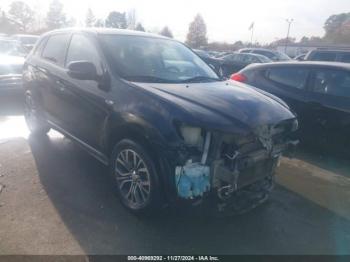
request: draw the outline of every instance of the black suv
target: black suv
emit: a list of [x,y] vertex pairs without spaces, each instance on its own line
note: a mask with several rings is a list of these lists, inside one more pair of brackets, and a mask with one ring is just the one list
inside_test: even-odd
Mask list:
[[53,128],[73,139],[104,164],[109,165],[116,190],[123,204],[132,211],[141,212],[164,203],[182,199],[190,201],[197,201],[212,195],[225,203],[242,191],[265,197],[271,188],[274,169],[283,151],[293,144],[288,137],[297,127],[297,120],[284,103],[277,98],[254,90],[245,85],[219,79],[212,69],[191,50],[179,42],[159,36],[134,31],[106,29],[86,29],[80,30],[67,29],[50,32],[42,36],[26,60],[23,73],[26,102],[25,117],[32,134],[43,135]]

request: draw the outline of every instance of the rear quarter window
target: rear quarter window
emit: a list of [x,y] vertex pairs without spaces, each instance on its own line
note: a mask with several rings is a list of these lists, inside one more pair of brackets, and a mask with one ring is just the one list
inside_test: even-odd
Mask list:
[[314,76],[313,87],[312,89],[314,92],[323,94],[350,98],[350,73],[346,71],[329,69],[320,69],[315,71]]
[[55,64],[62,66],[64,65],[65,57],[68,44],[70,36],[69,34],[56,34],[58,35],[53,35],[49,37],[42,53],[42,57],[47,60]]
[[265,77],[271,81],[275,83],[280,84],[284,86],[300,89],[303,89],[305,86],[309,72],[309,70],[304,68],[291,68],[287,67],[285,68],[271,68],[265,71]]

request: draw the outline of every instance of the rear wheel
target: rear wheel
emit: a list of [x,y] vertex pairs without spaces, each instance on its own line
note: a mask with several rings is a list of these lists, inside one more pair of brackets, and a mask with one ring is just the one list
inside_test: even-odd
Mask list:
[[128,139],[124,139],[117,144],[114,150],[112,158],[112,176],[115,183],[117,193],[123,205],[130,210],[136,213],[144,213],[158,206],[159,200],[159,189],[157,173],[154,162],[146,147],[134,141]]
[[46,121],[40,113],[39,107],[36,104],[31,94],[27,93],[25,96],[25,99],[24,114],[27,125],[29,129],[32,134],[45,134],[49,132],[50,128]]

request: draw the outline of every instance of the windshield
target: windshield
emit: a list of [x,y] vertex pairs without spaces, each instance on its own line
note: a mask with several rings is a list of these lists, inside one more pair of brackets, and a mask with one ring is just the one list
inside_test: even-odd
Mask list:
[[276,55],[280,61],[292,60],[291,59],[288,55],[287,55],[283,53],[279,52],[276,52]]
[[102,35],[101,38],[103,49],[112,67],[118,75],[127,80],[138,82],[152,82],[175,83],[195,82],[218,81],[219,79],[215,72],[193,52],[188,48],[182,44],[176,41],[165,39],[149,37],[125,35]]
[[273,61],[272,60],[265,56],[261,55],[262,56],[259,56],[260,61],[264,63],[268,63]]

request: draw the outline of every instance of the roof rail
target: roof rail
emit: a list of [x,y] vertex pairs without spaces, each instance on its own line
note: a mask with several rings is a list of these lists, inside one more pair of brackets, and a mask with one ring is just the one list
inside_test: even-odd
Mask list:
[[342,51],[350,51],[350,46],[346,47],[319,47],[315,49],[318,50],[326,50],[339,51],[337,50]]

